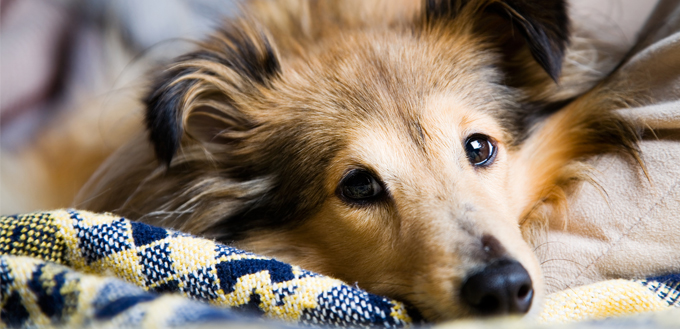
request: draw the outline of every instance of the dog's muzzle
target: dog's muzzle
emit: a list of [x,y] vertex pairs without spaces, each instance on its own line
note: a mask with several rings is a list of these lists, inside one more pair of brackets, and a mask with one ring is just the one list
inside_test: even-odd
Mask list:
[[524,314],[530,309],[534,294],[532,285],[532,281],[528,273],[525,269],[519,262],[505,258],[501,258],[492,262],[480,271],[475,273],[468,277],[462,286],[461,294],[463,302],[480,314],[489,315]]

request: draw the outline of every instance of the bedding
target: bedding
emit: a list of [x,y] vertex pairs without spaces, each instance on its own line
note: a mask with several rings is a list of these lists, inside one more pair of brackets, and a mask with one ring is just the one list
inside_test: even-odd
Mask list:
[[[99,214],[69,209],[0,217],[0,307],[1,323],[9,327],[132,327],[136,328],[177,327],[204,325],[259,325],[274,327],[293,325],[333,327],[375,327],[396,328],[424,324],[416,311],[400,302],[373,295],[335,279],[306,271],[298,267],[246,252],[205,239],[128,220],[112,214]],[[680,276],[670,275],[646,280],[612,280],[554,293],[548,297],[536,323],[550,324],[607,318],[617,316],[680,309]],[[674,323],[680,325],[680,315]]]

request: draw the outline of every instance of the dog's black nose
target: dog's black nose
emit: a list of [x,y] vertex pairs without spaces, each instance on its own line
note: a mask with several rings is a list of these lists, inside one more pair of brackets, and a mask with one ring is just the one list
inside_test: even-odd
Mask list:
[[482,271],[474,274],[465,281],[462,287],[461,293],[463,301],[478,312],[487,315],[520,314],[526,313],[529,309],[531,305],[533,297],[533,291],[531,278],[523,266],[517,261],[506,259],[499,259],[486,266]]

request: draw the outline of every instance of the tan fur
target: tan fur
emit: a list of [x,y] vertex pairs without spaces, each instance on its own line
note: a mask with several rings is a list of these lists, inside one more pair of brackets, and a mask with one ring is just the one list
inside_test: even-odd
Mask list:
[[640,156],[636,142],[637,133],[631,123],[627,122],[612,111],[629,105],[612,90],[597,87],[545,121],[514,156],[512,185],[519,187],[516,194],[521,204],[530,204],[523,211],[521,223],[527,240],[532,242],[535,226],[547,227],[552,219],[552,225],[568,225],[565,219],[567,197],[578,182],[585,181],[596,184],[590,177],[588,165],[582,161],[599,154],[612,153],[627,155],[644,169],[644,164]]
[[[535,127],[524,142],[512,134],[502,112],[517,107],[519,102],[560,101],[585,90],[573,83],[559,89],[525,51],[513,59],[530,73],[509,86],[503,84],[499,63],[503,54],[493,49],[493,38],[481,36],[473,24],[483,6],[495,1],[477,1],[463,9],[455,21],[431,24],[419,19],[420,1],[353,2],[257,1],[248,9],[251,14],[227,27],[239,31],[233,38],[218,34],[201,45],[202,49],[219,53],[223,48],[238,49],[238,42],[253,41],[252,59],[258,63],[267,61],[266,39],[280,61],[280,70],[261,83],[232,67],[202,58],[187,58],[168,68],[166,72],[190,70],[167,84],[168,89],[189,82],[190,86],[180,98],[181,146],[168,167],[157,162],[154,152],[142,135],[116,153],[82,191],[78,203],[95,211],[112,211],[136,219],[234,243],[238,247],[271,256],[356,284],[369,291],[402,299],[419,308],[428,319],[436,321],[475,314],[459,301],[459,289],[466,275],[484,266],[489,260],[500,256],[516,259],[527,269],[534,283],[536,306],[544,291],[539,265],[528,242],[533,231],[552,216],[558,216],[573,183],[588,176],[582,160],[601,153],[620,152],[636,155],[633,131],[609,110],[619,105],[603,90],[594,89]],[[300,183],[302,221],[278,227],[253,228],[234,242],[222,229],[225,216],[238,213],[273,188],[286,183],[285,193],[295,193],[295,185],[274,173],[291,162],[299,163]],[[389,201],[369,207],[351,206],[335,196],[338,183],[351,168],[366,168],[377,174],[390,191]],[[499,153],[489,168],[472,167],[465,155],[464,140],[473,133],[483,133],[495,140]],[[500,241],[501,250],[489,250],[483,241],[489,235]],[[240,178],[241,171],[257,171],[256,177]],[[577,81],[577,73],[568,70],[569,81]]]

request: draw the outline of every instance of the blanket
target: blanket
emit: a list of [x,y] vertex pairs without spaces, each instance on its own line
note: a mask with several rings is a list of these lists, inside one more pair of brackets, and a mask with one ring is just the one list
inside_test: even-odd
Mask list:
[[[0,217],[0,323],[9,327],[57,326],[62,327],[180,327],[211,323],[246,324],[261,318],[299,325],[333,327],[378,327],[394,328],[423,323],[417,312],[401,302],[374,295],[335,279],[313,273],[297,267],[201,238],[132,221],[110,214],[101,214],[72,210],[46,212]],[[556,293],[548,297],[538,320],[545,323],[559,323],[680,308],[680,276],[669,275],[645,280],[612,280]]]
[[552,221],[545,239],[536,242],[538,257],[551,289],[562,290],[615,278],[637,278],[654,273],[680,273],[680,178],[680,55],[680,0],[661,0],[639,35],[638,41],[618,70],[604,82],[602,87],[616,94],[626,95],[633,107],[619,110],[620,114],[628,118],[644,132],[640,145],[648,176],[638,167],[619,155],[604,155],[589,160],[593,167],[592,178],[597,184],[583,184],[569,201],[569,214],[564,222]]
[[[93,320],[110,320],[130,326],[137,326],[141,313],[154,318],[154,313],[135,310],[133,306],[145,301],[144,308],[160,294],[175,293],[213,305],[238,309],[248,313],[305,325],[399,327],[412,322],[413,317],[402,303],[366,293],[335,279],[323,276],[271,259],[249,253],[205,239],[132,221],[112,215],[66,210],[5,217],[0,218],[0,251],[4,255],[1,262],[3,319],[17,325],[56,323],[79,327]],[[156,302],[158,311],[168,316],[168,323],[185,322],[184,313],[168,312],[176,302],[176,309],[202,309],[194,303],[177,302],[173,299],[161,299]],[[83,275],[78,274],[103,274],[122,279],[133,286]],[[137,287],[154,294],[142,293]],[[33,257],[22,258],[13,255]]]

